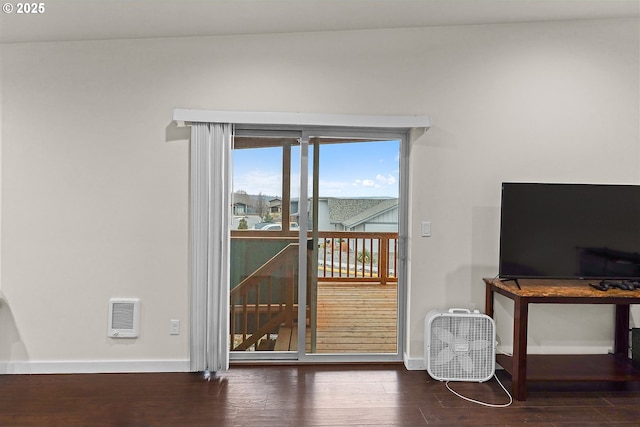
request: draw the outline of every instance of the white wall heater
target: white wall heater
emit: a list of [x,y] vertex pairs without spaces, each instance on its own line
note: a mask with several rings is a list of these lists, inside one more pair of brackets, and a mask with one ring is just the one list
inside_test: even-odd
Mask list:
[[138,337],[139,333],[140,313],[140,300],[137,298],[112,298],[109,303],[108,336],[114,338],[133,338]]

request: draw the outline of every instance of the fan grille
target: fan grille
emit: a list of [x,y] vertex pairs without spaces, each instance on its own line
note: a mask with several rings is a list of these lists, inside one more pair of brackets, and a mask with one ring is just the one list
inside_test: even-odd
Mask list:
[[441,314],[429,319],[427,334],[427,365],[429,373],[434,379],[441,380],[468,381],[485,381],[491,378],[495,370],[495,328],[493,320],[484,314],[466,315],[453,315]]

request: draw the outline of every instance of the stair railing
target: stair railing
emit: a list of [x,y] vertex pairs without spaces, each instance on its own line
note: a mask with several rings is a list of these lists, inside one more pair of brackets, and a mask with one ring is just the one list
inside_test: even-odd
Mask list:
[[[230,327],[231,335],[230,346],[232,351],[244,351],[255,345],[256,350],[259,342],[264,336],[269,341],[273,332],[277,330],[280,325],[292,326],[297,313],[297,304],[294,303],[298,265],[298,243],[291,243],[279,252],[230,291]],[[236,344],[234,339],[238,335],[242,336],[241,342]]]

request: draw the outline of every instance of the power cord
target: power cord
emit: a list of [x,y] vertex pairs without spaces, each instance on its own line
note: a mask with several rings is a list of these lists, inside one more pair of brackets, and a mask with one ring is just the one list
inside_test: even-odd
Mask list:
[[505,355],[510,357],[514,356],[512,355],[514,354],[510,353],[500,350],[496,349],[496,354],[500,354]]
[[455,395],[460,398],[467,401],[477,404],[489,407],[498,408],[502,408],[510,406],[513,402],[513,398],[503,385],[495,374],[493,376],[509,398],[509,402],[505,404],[493,404],[472,399],[462,395],[452,389],[449,385],[450,381],[446,381],[445,385],[448,390]]
[[[513,398],[501,382],[494,372],[493,378],[495,378],[499,385],[509,398],[509,402],[504,404],[493,404],[472,399],[462,395],[457,392],[450,387],[449,384],[450,381],[446,381],[445,384],[446,388],[453,394],[462,399],[473,403],[489,407],[498,408],[502,408],[510,406],[513,402]],[[492,279],[492,283],[499,277],[499,273]],[[512,355],[505,352],[500,353],[511,356]],[[497,348],[497,342],[496,345]]]

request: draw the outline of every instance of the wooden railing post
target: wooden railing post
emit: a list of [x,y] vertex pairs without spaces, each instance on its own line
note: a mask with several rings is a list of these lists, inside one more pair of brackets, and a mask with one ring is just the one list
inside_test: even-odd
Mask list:
[[389,262],[388,257],[389,252],[388,239],[386,238],[380,238],[379,241],[379,247],[378,268],[378,272],[380,279],[382,285],[385,285],[389,276],[389,270],[388,266]]
[[287,274],[286,283],[286,308],[285,306],[286,319],[285,324],[289,327],[293,327],[294,311],[294,299],[295,273],[295,269],[292,262],[290,268],[291,270],[291,274]]

